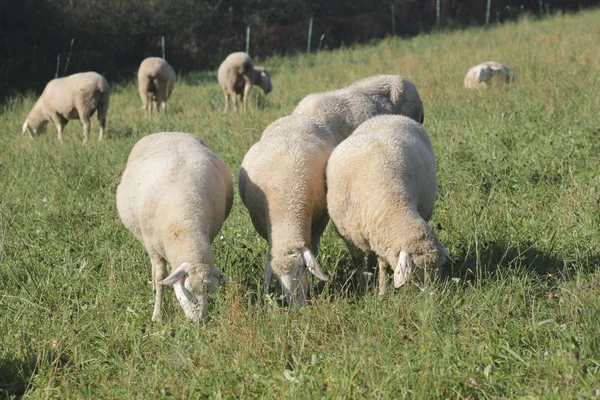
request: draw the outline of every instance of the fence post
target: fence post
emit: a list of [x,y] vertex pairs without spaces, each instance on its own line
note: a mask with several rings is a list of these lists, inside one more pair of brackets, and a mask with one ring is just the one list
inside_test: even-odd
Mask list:
[[541,18],[543,15],[543,0],[539,0],[539,14]]
[[251,26],[247,25],[246,34],[246,53],[249,54],[250,38],[250,27]]
[[165,43],[165,39],[164,34],[162,37],[161,35],[161,40],[162,54],[162,58],[165,59],[166,52]]
[[491,5],[491,0],[487,0],[487,6],[486,11],[485,24],[486,28],[489,24],[490,13]]
[[436,29],[440,30],[440,16],[441,18],[440,1],[442,0],[436,0]]
[[313,26],[313,17],[311,16],[309,20],[308,36],[307,49],[307,53],[310,53],[311,47],[312,32]]
[[396,34],[396,30],[395,11],[395,4],[391,4],[391,15],[392,31],[392,35],[395,36]]
[[59,69],[60,65],[60,53],[58,53],[57,56],[57,62],[55,75],[55,79],[58,78]]
[[63,76],[65,76],[70,60],[72,52],[72,50],[74,42],[74,38],[72,38],[68,54],[63,72]]

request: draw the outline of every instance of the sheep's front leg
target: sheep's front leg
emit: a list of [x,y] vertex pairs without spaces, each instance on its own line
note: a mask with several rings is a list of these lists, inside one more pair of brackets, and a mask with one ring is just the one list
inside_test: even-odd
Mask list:
[[58,139],[60,143],[63,143],[63,130],[68,121],[59,114],[55,113],[49,117],[56,127],[58,135]]
[[248,80],[246,80],[246,81],[243,94],[243,99],[242,97],[243,103],[243,110],[246,111],[247,109],[247,100],[249,92],[252,86],[251,82]]
[[154,288],[155,296],[154,311],[153,309],[152,321],[159,322],[162,320],[162,309],[163,287],[161,281],[167,277],[166,262],[162,257],[158,256],[151,256],[152,268],[152,279]]
[[227,112],[229,107],[229,99],[230,95],[228,93],[224,93],[225,102],[224,111],[225,112]]
[[82,117],[83,129],[83,143],[87,143],[89,139],[90,121],[89,117],[84,117],[83,119]]
[[381,296],[385,295],[385,294],[387,290],[387,283],[388,279],[387,274],[387,262],[382,258],[378,258],[378,267],[379,271],[378,284],[379,295]]

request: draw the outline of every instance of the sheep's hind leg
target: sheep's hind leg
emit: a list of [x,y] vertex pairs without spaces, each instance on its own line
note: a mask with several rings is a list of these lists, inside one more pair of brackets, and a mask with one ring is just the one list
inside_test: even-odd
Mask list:
[[87,117],[82,118],[83,128],[83,143],[87,143],[89,139],[90,121],[89,117],[85,116]]
[[100,128],[98,140],[99,141],[103,140],[104,133],[106,122],[106,117],[108,106],[108,104],[101,104],[98,108],[97,115],[100,126]]
[[155,295],[155,300],[153,313],[152,317],[152,321],[159,322],[162,320],[162,309],[163,287],[161,281],[167,277],[166,262],[162,257],[156,255],[151,257],[152,267],[152,278]]

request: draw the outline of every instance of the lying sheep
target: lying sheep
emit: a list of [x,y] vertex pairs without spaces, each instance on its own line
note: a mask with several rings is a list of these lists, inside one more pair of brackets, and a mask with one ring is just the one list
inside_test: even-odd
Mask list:
[[[138,141],[131,151],[121,182],[117,189],[117,209],[122,222],[143,244],[150,256],[155,297],[153,321],[162,320],[162,285],[172,285],[186,316],[194,323],[206,317],[209,296],[227,278],[214,263],[211,244],[231,210],[233,198],[232,177],[225,163],[205,145],[202,140],[190,134],[167,132],[149,135]],[[166,262],[172,266],[171,274],[167,277]]]
[[493,61],[488,61],[475,66],[469,69],[464,80],[464,87],[469,89],[480,88],[485,88],[493,79],[497,79],[505,83],[509,83],[515,81],[516,75],[514,71],[505,65],[501,63]]
[[327,203],[330,216],[341,236],[357,247],[356,251],[375,252],[379,260],[379,293],[384,294],[386,290],[387,274],[387,265],[394,267],[394,279],[396,287],[403,285],[410,275],[413,265],[434,270],[440,267],[449,259],[449,254],[427,222],[432,214],[436,197],[436,168],[432,149],[428,135],[420,124],[404,116],[385,115],[373,118],[360,125],[356,131],[333,151],[327,165]]
[[312,273],[322,280],[328,280],[316,260],[320,238],[328,222],[326,201],[325,169],[328,158],[334,147],[333,138],[328,130],[307,117],[293,115],[280,118],[265,129],[259,142],[253,145],[243,159],[239,179],[239,194],[248,210],[255,229],[268,243],[267,263],[265,269],[265,290],[268,286],[272,271],[276,274],[283,288],[284,293],[290,304],[301,306],[305,304],[308,283],[303,273],[305,267]]
[[340,143],[349,136],[361,123],[374,116],[384,114],[398,114],[405,115],[420,123],[424,122],[424,112],[422,103],[415,85],[407,79],[397,75],[377,75],[360,80],[349,86],[341,89],[328,92],[310,94],[300,101],[293,113],[312,117],[321,121],[328,126],[334,136],[336,143]]
[[85,72],[51,80],[46,86],[40,97],[28,115],[23,125],[22,134],[28,131],[32,140],[38,133],[44,130],[48,121],[52,121],[57,128],[59,141],[63,143],[63,130],[69,120],[80,119],[83,124],[83,142],[88,142],[91,116],[97,111],[100,128],[98,140],[102,141],[106,122],[106,116],[109,104],[110,88],[106,79],[96,72]]
[[176,79],[176,73],[169,63],[164,59],[157,57],[150,57],[143,60],[139,68],[137,77],[138,79],[138,91],[145,110],[150,113],[154,110],[158,111],[158,107],[160,104],[160,109],[166,113],[166,104],[172,92]]
[[225,99],[225,111],[227,111],[229,106],[229,97],[231,96],[234,107],[237,111],[237,95],[242,95],[243,110],[247,110],[247,97],[249,92],[253,85],[257,85],[262,88],[265,94],[267,94],[272,91],[272,86],[269,73],[266,69],[254,65],[249,55],[244,52],[236,52],[231,54],[223,61],[218,70],[218,81],[224,93]]

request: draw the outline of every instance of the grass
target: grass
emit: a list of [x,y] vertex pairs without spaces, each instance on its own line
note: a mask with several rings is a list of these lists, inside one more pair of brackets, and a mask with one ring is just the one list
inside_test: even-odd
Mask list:
[[[393,39],[334,51],[263,60],[273,73],[274,92],[266,97],[253,90],[250,112],[222,114],[222,97],[214,71],[182,76],[173,94],[168,115],[145,119],[133,83],[114,87],[108,121],[108,140],[95,144],[98,124],[93,122],[91,143],[81,146],[81,123],[71,122],[65,130],[65,145],[58,145],[54,128],[32,142],[19,129],[35,99],[31,96],[13,98],[0,108],[0,398],[414,398],[591,398],[600,396],[600,269],[600,47],[599,10],[538,20],[525,19],[486,30],[476,29],[419,36],[410,40]],[[322,242],[321,265],[334,278],[306,309],[292,310],[260,296],[266,244],[256,235],[239,197],[213,248],[218,265],[234,279],[215,296],[208,321],[200,325],[188,324],[171,290],[166,291],[164,323],[150,323],[153,300],[150,263],[142,247],[121,225],[115,209],[115,192],[130,149],[142,136],[159,131],[187,131],[201,136],[237,176],[242,157],[268,124],[289,113],[306,93],[344,86],[361,77],[381,73],[398,73],[417,83],[425,105],[425,126],[433,142],[438,164],[439,192],[433,223],[455,259],[449,272],[461,281],[441,283],[423,294],[415,287],[406,287],[381,299],[373,292],[361,295],[344,283],[351,271],[349,255],[330,224]],[[517,83],[507,88],[492,88],[483,92],[463,90],[462,79],[469,66],[490,59],[502,61],[517,70]]]

